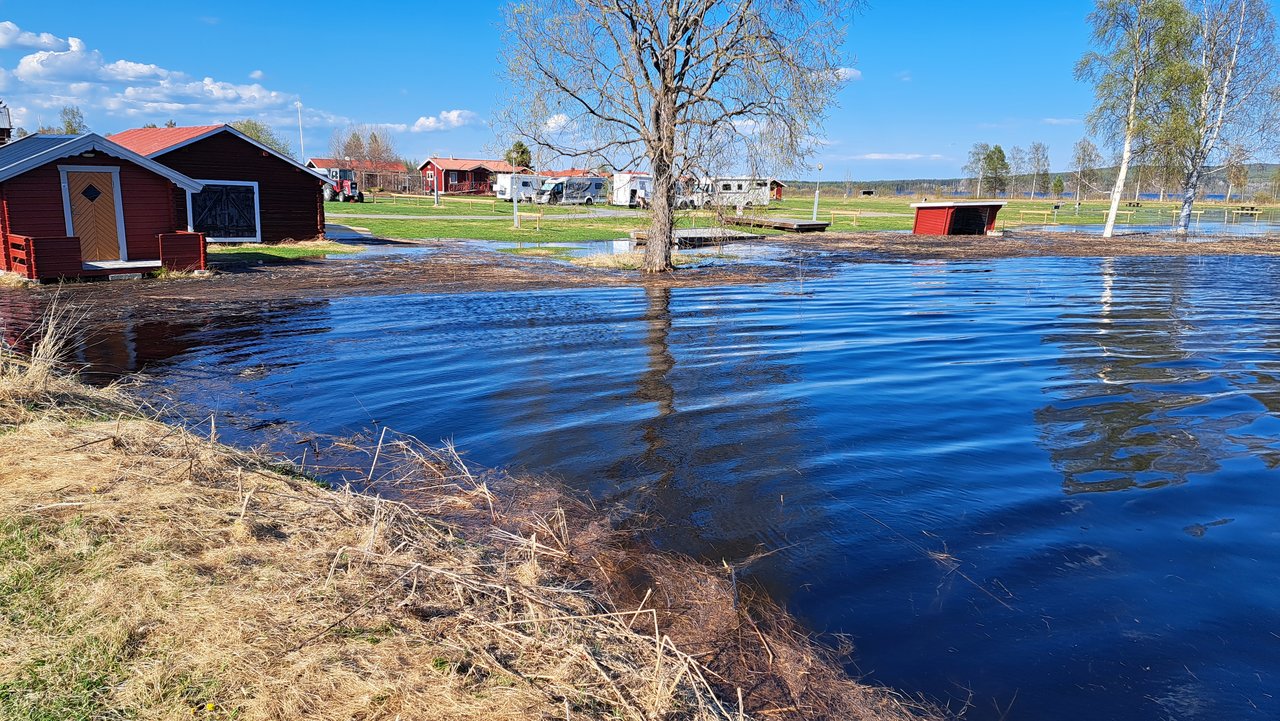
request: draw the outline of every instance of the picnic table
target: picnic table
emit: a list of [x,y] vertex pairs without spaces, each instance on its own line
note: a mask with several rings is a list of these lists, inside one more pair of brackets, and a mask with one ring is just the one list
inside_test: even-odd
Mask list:
[[1137,208],[1142,207],[1141,202],[1135,201],[1126,202],[1126,207]]

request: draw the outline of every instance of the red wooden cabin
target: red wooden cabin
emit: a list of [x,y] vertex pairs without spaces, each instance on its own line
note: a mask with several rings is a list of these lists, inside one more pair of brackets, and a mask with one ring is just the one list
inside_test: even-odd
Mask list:
[[493,176],[497,174],[516,173],[531,173],[531,169],[515,166],[502,160],[439,158],[434,157],[424,161],[418,168],[425,178],[425,188],[427,193],[432,193],[438,188],[440,193],[451,194],[493,194]]
[[203,186],[199,182],[91,133],[78,136],[34,134],[0,146],[0,269],[34,280],[101,276],[155,271],[163,267],[177,271],[205,268],[205,244],[202,234],[185,231],[185,223],[177,217],[173,202],[175,192],[199,192]]
[[994,230],[997,213],[1007,203],[996,201],[974,201],[970,202],[928,202],[911,204],[916,211],[913,230],[914,234],[929,235],[982,235]]
[[204,187],[200,192],[184,192],[175,197],[175,207],[179,220],[190,230],[203,233],[210,242],[273,242],[314,239],[324,234],[323,186],[329,182],[326,176],[260,143],[228,125],[131,129],[112,135],[108,139],[201,182]]

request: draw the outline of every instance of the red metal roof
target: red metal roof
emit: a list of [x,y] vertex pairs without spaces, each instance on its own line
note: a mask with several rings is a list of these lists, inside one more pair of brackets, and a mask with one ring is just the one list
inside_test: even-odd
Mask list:
[[581,177],[598,176],[597,171],[589,169],[573,168],[555,171],[540,171],[540,175],[548,177]]
[[108,136],[109,140],[125,147],[143,156],[149,156],[224,127],[224,125],[210,125],[167,128],[138,128],[127,130]]
[[393,172],[404,173],[406,169],[403,163],[390,161],[340,160],[333,158],[311,158],[306,162],[309,166],[317,168],[340,168],[374,172]]
[[434,157],[426,160],[418,168],[425,168],[429,163],[442,170],[469,171],[482,168],[494,173],[525,173],[530,172],[528,168],[514,166],[502,160],[447,158],[438,158]]

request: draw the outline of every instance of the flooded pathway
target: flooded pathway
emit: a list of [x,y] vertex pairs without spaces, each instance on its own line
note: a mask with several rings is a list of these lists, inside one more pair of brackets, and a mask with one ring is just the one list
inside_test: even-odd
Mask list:
[[[735,562],[817,630],[853,633],[858,671],[876,681],[969,708],[968,719],[1272,719],[1280,712],[1280,294],[1280,259],[1249,257],[1135,257],[933,261],[853,265],[817,280],[728,287],[621,287],[256,301],[210,311],[189,300],[168,320],[123,314],[100,327],[80,358],[109,374],[146,367],[155,389],[169,388],[247,442],[271,425],[339,435],[383,424],[431,442],[451,438],[474,462],[556,475],[583,492],[652,513],[659,544],[711,560]],[[4,291],[0,311],[19,319],[34,312],[19,291]]]

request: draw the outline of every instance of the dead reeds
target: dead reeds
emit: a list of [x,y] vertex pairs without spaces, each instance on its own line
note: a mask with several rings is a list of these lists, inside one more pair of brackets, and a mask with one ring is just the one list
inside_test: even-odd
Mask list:
[[357,477],[383,497],[318,483],[289,464],[224,446],[190,431],[150,419],[118,391],[87,388],[59,371],[57,338],[64,319],[52,317],[27,360],[6,353],[0,375],[0,586],[0,717],[278,719],[578,719],[911,718],[924,711],[888,692],[852,681],[780,611],[719,570],[648,549],[633,535],[617,531],[601,513],[546,484],[471,469],[452,448],[432,448],[391,432],[359,448],[370,463]]

